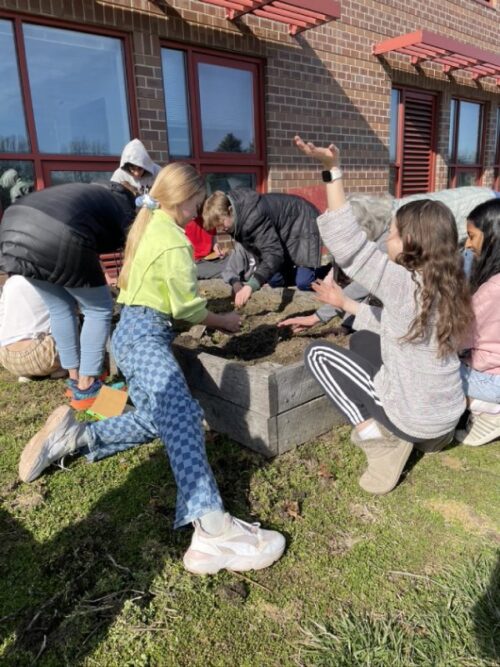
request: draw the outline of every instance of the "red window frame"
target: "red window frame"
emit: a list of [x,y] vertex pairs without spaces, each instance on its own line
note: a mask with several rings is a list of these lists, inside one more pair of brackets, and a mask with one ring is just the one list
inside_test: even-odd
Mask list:
[[77,32],[119,38],[123,45],[125,84],[128,104],[129,125],[132,136],[138,136],[139,125],[137,115],[135,85],[133,74],[132,41],[130,34],[110,29],[76,24],[64,21],[25,14],[21,15],[6,11],[0,10],[0,18],[11,21],[13,26],[22,97],[30,146],[30,151],[25,153],[0,153],[0,160],[26,161],[34,164],[35,188],[38,190],[50,185],[49,170],[75,170],[75,164],[82,171],[114,171],[121,156],[103,156],[64,154],[45,154],[40,152],[38,148],[34,113],[32,104],[22,26],[23,22],[70,30]]
[[[452,101],[456,102],[453,126],[452,148],[448,158],[448,187],[453,188],[457,187],[457,178],[459,174],[474,171],[476,172],[475,185],[481,185],[484,171],[485,140],[487,123],[486,122],[486,103],[476,99],[452,97]],[[457,162],[456,159],[458,144],[458,136],[460,117],[460,102],[467,102],[477,104],[481,109],[479,135],[479,162],[472,164],[465,164]],[[452,120],[450,114],[450,132],[451,130]]]
[[[262,60],[248,56],[228,54],[224,52],[168,41],[161,41],[161,47],[181,51],[185,53],[188,112],[191,132],[192,156],[178,158],[171,154],[171,159],[189,162],[202,174],[227,172],[236,174],[250,173],[255,175],[256,189],[262,192],[266,189],[267,168],[265,158],[264,83],[264,65]],[[203,150],[200,100],[197,70],[197,65],[201,62],[243,69],[253,72],[255,153],[219,152],[207,152]],[[168,126],[168,116],[166,120]]]

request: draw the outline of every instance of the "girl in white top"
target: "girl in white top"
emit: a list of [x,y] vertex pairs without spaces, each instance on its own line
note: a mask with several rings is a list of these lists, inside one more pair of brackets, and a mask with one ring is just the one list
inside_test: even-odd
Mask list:
[[17,376],[22,381],[32,376],[46,376],[60,370],[60,364],[55,350],[55,345],[50,332],[50,318],[48,310],[35,287],[21,275],[14,275],[9,278],[4,285],[0,299],[0,364]]

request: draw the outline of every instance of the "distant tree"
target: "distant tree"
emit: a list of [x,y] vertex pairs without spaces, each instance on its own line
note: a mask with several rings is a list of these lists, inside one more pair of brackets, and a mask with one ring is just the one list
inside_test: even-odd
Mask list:
[[11,135],[9,136],[0,136],[0,152],[29,152],[29,147],[26,138],[20,135]]
[[64,152],[71,154],[84,155],[109,155],[109,149],[106,143],[98,141],[89,141],[84,138],[77,138],[70,141],[68,146],[63,148],[67,148]]
[[218,152],[243,152],[242,145],[242,140],[241,140],[234,136],[234,134],[230,132],[222,139],[219,145],[216,150]]

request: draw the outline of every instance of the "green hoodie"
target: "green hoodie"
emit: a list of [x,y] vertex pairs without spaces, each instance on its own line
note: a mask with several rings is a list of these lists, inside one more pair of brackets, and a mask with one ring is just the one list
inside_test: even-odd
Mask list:
[[118,302],[126,305],[145,306],[191,323],[199,323],[207,317],[206,299],[199,296],[197,286],[196,268],[193,258],[193,249],[183,229],[176,224],[174,220],[158,209],[152,213],[152,217],[141,239],[132,263],[127,287],[120,290]]

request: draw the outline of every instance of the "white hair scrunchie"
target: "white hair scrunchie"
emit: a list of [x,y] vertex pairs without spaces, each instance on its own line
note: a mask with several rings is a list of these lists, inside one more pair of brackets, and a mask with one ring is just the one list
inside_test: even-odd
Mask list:
[[136,207],[143,208],[143,207],[152,210],[158,209],[160,205],[158,201],[153,197],[147,193],[137,197],[135,201]]

